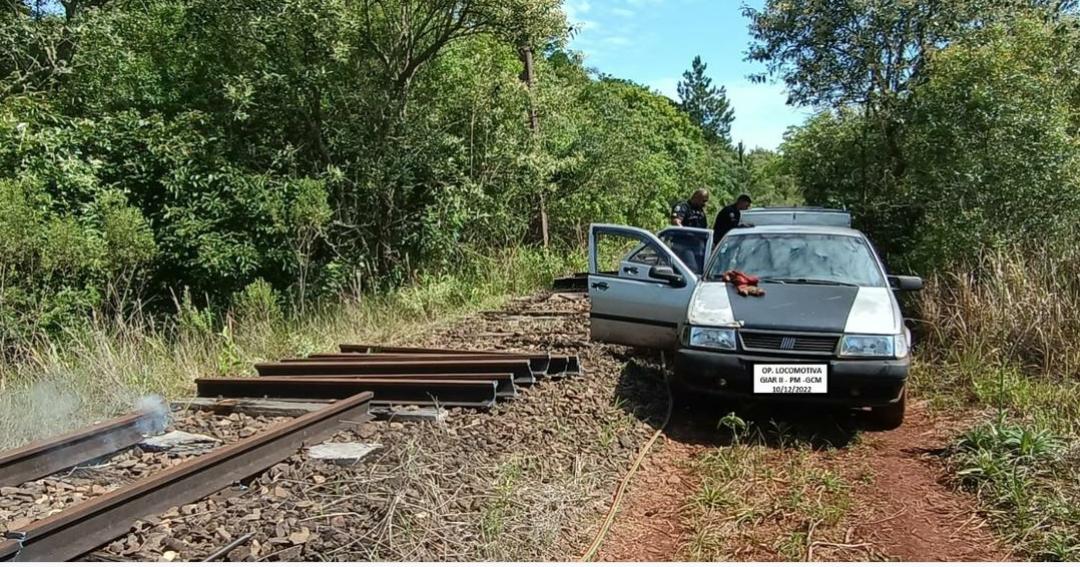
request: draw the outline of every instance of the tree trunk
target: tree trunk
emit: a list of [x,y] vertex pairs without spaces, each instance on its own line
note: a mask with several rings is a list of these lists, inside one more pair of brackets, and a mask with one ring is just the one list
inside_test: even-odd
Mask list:
[[[532,47],[525,43],[519,50],[519,55],[523,65],[523,71],[521,78],[528,90],[529,98],[528,118],[532,141],[532,151],[538,151],[539,121],[533,91],[535,79]],[[538,207],[541,241],[546,249],[549,245],[549,231],[543,183],[540,179],[538,195]]]

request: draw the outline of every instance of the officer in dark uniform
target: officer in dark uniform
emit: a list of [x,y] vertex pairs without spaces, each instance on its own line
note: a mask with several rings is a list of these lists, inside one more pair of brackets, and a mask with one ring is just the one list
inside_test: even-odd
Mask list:
[[[709,198],[709,191],[703,187],[695,190],[690,199],[674,206],[671,215],[671,223],[677,226],[704,229],[708,227],[705,207]],[[673,250],[693,272],[700,274],[704,264],[705,251],[701,249],[700,242],[691,237],[682,236],[673,239],[672,246]]]
[[725,234],[732,229],[742,226],[749,226],[741,224],[741,211],[748,209],[751,204],[751,199],[747,194],[742,194],[737,198],[736,202],[721,209],[716,218],[714,225],[714,233],[713,246],[717,246]]
[[673,208],[671,216],[671,221],[673,225],[695,228],[707,228],[707,221],[705,210],[709,197],[709,193],[707,189],[701,188],[695,191],[689,200],[678,204]]

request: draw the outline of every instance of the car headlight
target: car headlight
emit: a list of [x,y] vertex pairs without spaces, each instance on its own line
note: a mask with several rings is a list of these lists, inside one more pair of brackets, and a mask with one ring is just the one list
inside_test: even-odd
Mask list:
[[840,356],[848,357],[900,358],[902,358],[908,354],[908,345],[905,335],[845,335],[842,340]]
[[736,350],[736,334],[734,329],[707,328],[699,327],[691,327],[689,335],[689,346],[722,350]]

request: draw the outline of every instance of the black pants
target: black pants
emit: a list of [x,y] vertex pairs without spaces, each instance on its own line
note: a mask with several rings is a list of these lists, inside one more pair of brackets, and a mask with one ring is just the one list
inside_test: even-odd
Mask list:
[[671,244],[671,249],[693,273],[700,275],[704,269],[705,259],[705,254],[704,247],[698,239],[676,239]]

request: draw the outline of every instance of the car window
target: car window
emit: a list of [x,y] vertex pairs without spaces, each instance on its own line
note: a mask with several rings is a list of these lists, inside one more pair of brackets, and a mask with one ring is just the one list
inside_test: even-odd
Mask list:
[[741,235],[731,235],[723,240],[709,272],[708,279],[717,281],[727,270],[739,270],[748,274],[764,278],[802,279],[827,281],[871,287],[885,287],[885,280],[865,240],[858,237],[842,235],[796,234],[745,234]]
[[659,235],[660,240],[681,259],[686,266],[695,274],[700,276],[703,272],[708,253],[708,242],[711,235],[709,233],[693,232],[678,230],[670,230]]
[[630,256],[627,261],[634,263],[652,266],[669,266],[670,264],[665,255],[660,253],[656,248],[650,245],[642,245],[642,247]]

